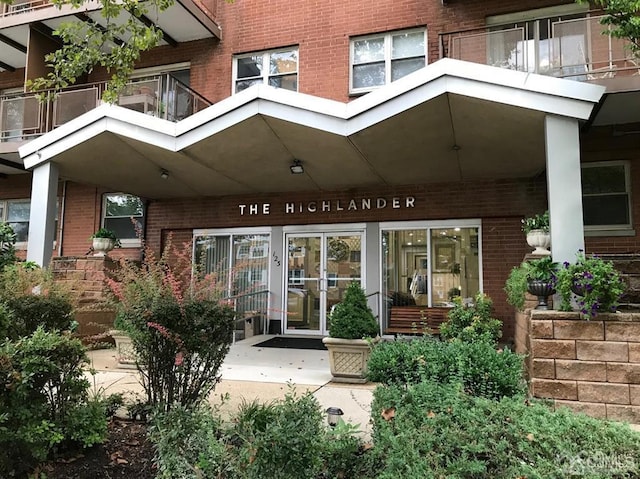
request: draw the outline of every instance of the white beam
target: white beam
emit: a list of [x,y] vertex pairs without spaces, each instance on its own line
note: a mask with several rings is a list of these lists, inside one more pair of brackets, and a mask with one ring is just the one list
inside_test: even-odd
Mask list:
[[58,176],[58,166],[54,163],[48,162],[37,167],[33,170],[28,243],[27,256],[27,261],[33,261],[43,267],[48,267],[52,257],[54,240]]
[[551,243],[552,258],[557,262],[575,262],[577,250],[584,250],[584,237],[582,203],[579,133],[578,120],[569,118],[547,115],[545,121],[546,160],[547,172],[548,198],[550,217]]

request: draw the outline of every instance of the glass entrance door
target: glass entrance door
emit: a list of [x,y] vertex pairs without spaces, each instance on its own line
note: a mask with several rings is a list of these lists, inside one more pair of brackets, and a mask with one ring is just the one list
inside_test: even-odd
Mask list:
[[353,281],[362,282],[362,232],[342,232],[340,233],[296,233],[288,234],[285,241],[288,259],[287,263],[285,315],[285,329],[286,333],[305,334],[327,334],[328,327],[327,319],[332,307],[340,302],[348,285]]

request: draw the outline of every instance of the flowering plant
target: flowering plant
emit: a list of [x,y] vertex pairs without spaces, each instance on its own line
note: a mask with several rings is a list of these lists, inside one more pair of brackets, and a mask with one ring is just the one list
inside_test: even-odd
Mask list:
[[144,260],[141,264],[125,259],[121,260],[114,278],[107,280],[113,296],[117,313],[115,327],[126,332],[131,337],[142,385],[145,391],[148,405],[167,411],[176,403],[186,407],[196,406],[205,399],[219,380],[218,371],[228,351],[232,336],[234,311],[222,299],[227,279],[215,274],[201,274],[200,269],[192,264],[190,243],[186,243],[182,249],[174,248],[170,237],[160,258],[148,247],[144,246]]
[[571,311],[571,294],[578,296],[578,304],[581,314],[588,319],[593,318],[599,312],[615,312],[619,300],[625,289],[624,283],[611,262],[594,255],[587,257],[586,257],[581,249],[577,254],[577,261],[572,264],[565,262],[558,273],[557,290],[562,298],[561,310],[566,311]]
[[526,234],[533,230],[541,230],[548,233],[549,231],[549,212],[545,211],[544,213],[535,215],[535,216],[523,218],[521,221],[522,225],[522,231]]

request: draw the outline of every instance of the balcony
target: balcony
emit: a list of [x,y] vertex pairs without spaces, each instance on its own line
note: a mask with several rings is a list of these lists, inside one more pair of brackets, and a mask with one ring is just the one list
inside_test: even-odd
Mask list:
[[446,57],[515,70],[596,83],[607,86],[609,92],[636,90],[640,90],[640,63],[634,58],[626,47],[627,41],[610,37],[604,30],[609,27],[600,24],[601,16],[589,16],[584,18],[557,21],[552,24],[551,38],[543,39],[526,39],[524,28],[510,28],[514,25],[492,26],[488,28],[444,33],[439,35],[441,57]]
[[[81,85],[66,89],[58,94],[54,100],[42,102],[33,94],[19,94],[0,97],[0,142],[24,142],[43,134],[65,123],[98,106],[106,83]],[[175,122],[187,117],[211,105],[209,101],[170,75],[170,74],[130,82],[119,98],[118,104],[123,107]]]
[[[56,6],[49,0],[14,0],[11,5],[0,3],[0,71],[13,71],[25,67],[29,50],[33,51],[38,60],[42,59],[41,46],[33,47],[41,41],[40,36],[51,36],[51,32],[57,29],[62,22],[91,22],[105,27],[105,21],[101,13],[101,2],[94,0],[84,0],[78,8],[68,5]],[[169,8],[161,12],[150,11],[140,17],[140,22],[146,24],[152,23],[162,31],[161,45],[177,46],[181,43],[208,38],[221,38],[221,30],[214,20],[211,12],[202,9],[201,5],[193,0],[176,0]],[[123,23],[129,15],[125,12],[121,12],[119,17],[113,19],[117,25]],[[47,39],[44,50],[51,48]],[[42,35],[32,35],[34,29]]]

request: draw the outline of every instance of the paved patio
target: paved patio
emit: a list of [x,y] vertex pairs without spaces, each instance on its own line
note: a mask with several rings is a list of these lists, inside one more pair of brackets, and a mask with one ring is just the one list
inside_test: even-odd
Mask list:
[[[222,380],[216,387],[210,398],[210,404],[219,405],[222,414],[231,414],[245,401],[250,402],[254,400],[265,402],[283,398],[292,388],[299,394],[311,391],[325,411],[330,406],[340,407],[344,412],[343,420],[353,424],[359,424],[364,437],[370,437],[371,427],[369,420],[372,395],[375,384],[352,385],[331,382],[332,377],[329,371],[329,360],[327,351],[254,347],[254,345],[272,337],[272,335],[259,335],[233,344],[221,368]],[[130,398],[143,393],[135,370],[118,368],[115,349],[89,351],[92,368],[96,371],[96,375],[90,377],[94,388],[107,394],[119,392]],[[221,396],[228,395],[228,399],[222,405]]]

